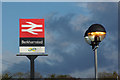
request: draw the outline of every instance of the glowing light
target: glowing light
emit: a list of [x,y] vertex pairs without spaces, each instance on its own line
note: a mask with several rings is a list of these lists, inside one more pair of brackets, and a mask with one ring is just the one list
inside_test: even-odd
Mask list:
[[89,35],[87,36],[101,36],[106,34],[106,32],[92,32],[87,34]]

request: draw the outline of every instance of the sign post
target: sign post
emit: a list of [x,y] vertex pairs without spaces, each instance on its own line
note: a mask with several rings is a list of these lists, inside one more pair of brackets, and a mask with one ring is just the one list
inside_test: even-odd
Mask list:
[[47,56],[49,55],[45,53],[45,44],[44,39],[45,41],[44,37],[45,33],[44,28],[44,19],[20,19],[19,22],[19,28],[20,26],[19,33],[20,37],[19,42],[19,49],[20,53],[16,55],[19,56],[27,56],[30,61],[30,76],[31,80],[34,80],[34,61],[37,57],[38,56]]
[[26,56],[29,58],[30,62],[30,67],[31,65],[30,70],[30,76],[31,80],[34,80],[34,60],[38,57],[36,56]]

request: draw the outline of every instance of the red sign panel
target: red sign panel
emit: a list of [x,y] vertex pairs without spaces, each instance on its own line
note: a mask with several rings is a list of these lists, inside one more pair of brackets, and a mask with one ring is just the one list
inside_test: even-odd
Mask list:
[[43,38],[44,38],[44,19],[21,19],[19,20],[20,22],[19,21],[20,25],[19,23],[20,28],[20,38],[40,38],[38,37]]

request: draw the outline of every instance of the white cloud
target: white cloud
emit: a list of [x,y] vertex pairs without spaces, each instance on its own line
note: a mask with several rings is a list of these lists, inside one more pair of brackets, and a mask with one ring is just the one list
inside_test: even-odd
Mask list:
[[54,38],[55,38],[53,34],[49,31],[46,31],[46,35],[45,39],[46,37],[46,42],[49,43],[50,43],[54,42]]
[[90,68],[90,69],[82,71],[76,70],[72,73],[69,74],[73,77],[80,78],[90,78],[91,75],[91,79],[94,75],[94,68]]
[[74,18],[76,19],[73,19],[70,23],[74,26],[72,28],[76,31],[81,31],[83,34],[86,29],[87,28],[89,27],[84,25],[83,27],[83,24],[87,24],[87,22],[89,22],[91,20],[89,16],[79,15]]
[[[2,69],[1,69],[4,73],[4,71],[9,70],[10,67],[14,66],[14,65],[19,67],[20,69],[25,68],[23,67],[25,66],[20,64],[19,66],[19,63],[24,62],[29,63],[29,59],[25,56],[16,56],[16,54],[9,52],[5,52],[4,54],[3,52],[2,65]],[[57,63],[56,62],[58,63],[63,61],[63,60],[62,56],[56,54],[51,52],[51,51],[47,54],[50,56],[45,56],[41,57],[41,56],[36,58],[36,60],[40,62],[41,63],[47,64],[51,66],[53,66]],[[17,69],[16,67],[15,71]]]
[[[2,58],[2,70],[3,72],[11,67],[17,63],[24,62],[28,62],[28,60],[26,56],[15,56],[17,55],[11,52],[4,52]],[[19,68],[19,65],[18,66]]]
[[42,57],[38,57],[37,60],[38,61],[42,63],[45,63],[51,66],[57,65],[56,64],[56,62],[59,63],[63,61],[63,57],[54,53],[50,53],[49,51],[48,55],[50,56]]

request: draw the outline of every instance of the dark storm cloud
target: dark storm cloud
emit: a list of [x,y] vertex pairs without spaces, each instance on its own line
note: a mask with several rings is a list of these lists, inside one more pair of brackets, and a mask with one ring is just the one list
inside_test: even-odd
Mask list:
[[[114,52],[117,54],[115,51],[117,51],[116,40],[117,42],[117,40],[113,38],[117,38],[117,6],[116,8],[117,4],[115,3],[88,3],[88,9],[90,13],[89,16],[72,14],[70,13],[66,15],[59,16],[59,14],[55,14],[46,19],[46,50],[49,55],[49,56],[44,59],[40,57],[39,56],[36,62],[36,70],[42,74],[56,73],[57,74],[69,74],[77,70],[80,72],[83,72],[88,69],[93,68],[94,64],[93,65],[93,60],[94,60],[91,48],[85,41],[84,38],[84,33],[87,28],[92,24],[95,23],[99,23],[105,26],[106,29],[108,33],[107,34],[106,40],[104,40],[101,44],[99,50],[98,48],[98,53],[100,53],[98,58],[99,67],[102,68],[109,66],[111,66],[111,64],[115,64],[114,65],[110,70],[117,70],[112,68],[116,68],[117,64],[115,63],[116,59],[115,58],[117,57],[111,57],[114,56]],[[14,65],[9,69],[14,69],[15,65]],[[110,34],[113,37],[109,37]],[[18,64],[23,64],[22,62]],[[40,61],[43,59],[43,62]],[[22,71],[24,70],[20,70],[18,71]],[[107,48],[108,46],[109,48],[109,49]],[[107,68],[106,72],[108,70]],[[108,49],[103,49],[106,48]],[[82,73],[85,74],[87,73]],[[112,63],[111,61],[112,59]]]
[[107,3],[103,2],[104,3],[89,3],[88,6],[89,11],[92,13],[92,17],[95,23],[99,23],[98,22],[103,24],[107,31],[110,32],[112,31],[112,33],[114,29],[115,30],[117,31],[118,27],[117,28],[118,24],[118,3],[109,3],[111,2]]
[[[102,42],[104,44],[101,44],[98,52],[102,54],[97,54],[101,57],[98,57],[100,65],[100,67],[110,66],[111,65],[110,63],[114,64],[116,66],[112,66],[115,67],[117,70],[117,49],[118,51],[117,42],[117,35],[118,29],[117,31],[118,26],[117,19],[117,3],[88,3],[88,8],[91,14],[90,15],[92,16],[91,19],[86,20],[84,21],[85,17],[84,19],[83,16],[79,17],[77,16],[79,18],[79,22],[83,21],[83,23],[79,23],[72,21],[75,23],[73,24],[78,24],[77,26],[81,29],[82,26],[86,27],[86,25],[91,25],[93,23],[97,23],[101,24],[105,27],[107,31],[107,35],[106,39]],[[54,24],[48,23],[48,24],[52,30],[54,27],[55,33],[59,35],[56,40],[56,44],[59,44],[57,45],[55,46],[56,48],[54,48],[56,52],[54,53],[62,54],[60,55],[64,56],[68,53],[65,52],[66,48],[70,46],[71,42],[72,43],[76,46],[71,47],[73,48],[75,47],[73,54],[80,56],[79,57],[74,57],[70,56],[71,59],[70,59],[66,55],[67,59],[64,62],[68,60],[69,63],[71,60],[76,61],[74,60],[76,59],[79,60],[84,60],[83,65],[85,65],[85,61],[89,60],[89,58],[85,59],[86,60],[82,59],[82,58],[87,56],[89,54],[81,54],[84,53],[88,53],[84,50],[86,50],[87,46],[85,46],[83,35],[84,35],[83,31],[81,30],[76,31],[74,30],[75,26],[70,24],[71,20],[76,16],[70,15],[66,15],[58,18],[57,19],[53,17],[53,18],[48,21],[54,22],[52,23]],[[59,45],[60,44],[65,42],[70,44],[69,45],[65,47]],[[76,53],[81,52],[83,53],[78,54]],[[77,49],[79,50],[75,50],[75,49],[79,48]],[[82,66],[81,69],[83,70]],[[74,59],[71,58],[75,58],[75,59]],[[53,42],[52,44],[54,44]],[[69,50],[71,50],[70,48]],[[80,63],[82,63],[81,61]],[[57,23],[58,22],[60,23]],[[65,25],[62,25],[63,24]],[[65,28],[67,29],[64,29]],[[69,53],[70,55],[70,52]],[[63,54],[65,55],[62,55]]]

